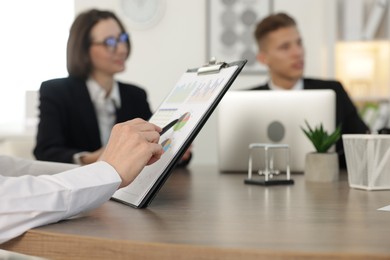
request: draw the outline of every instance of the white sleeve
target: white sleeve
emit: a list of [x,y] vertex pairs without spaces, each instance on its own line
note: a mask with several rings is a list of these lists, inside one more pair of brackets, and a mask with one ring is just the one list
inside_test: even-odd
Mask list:
[[54,175],[47,175],[35,176],[29,175],[17,177],[10,177],[0,176],[0,244],[20,235],[31,228],[55,222],[78,214],[85,211],[98,207],[106,201],[110,199],[121,183],[121,178],[112,166],[104,162],[99,162],[86,166],[80,167]]
[[42,161],[31,160],[14,157],[2,155],[0,155],[0,167],[1,171],[0,174],[3,176],[13,176],[32,175],[36,176],[41,175],[50,175],[58,173],[72,169],[81,166],[74,164],[62,163]]

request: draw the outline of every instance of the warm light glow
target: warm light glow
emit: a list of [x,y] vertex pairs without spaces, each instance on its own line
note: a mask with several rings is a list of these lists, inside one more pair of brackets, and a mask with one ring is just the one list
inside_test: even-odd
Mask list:
[[371,55],[367,55],[367,53],[361,53],[363,54],[359,54],[353,55],[346,60],[346,64],[345,71],[347,75],[351,78],[372,80],[374,76],[375,71],[374,70],[375,63],[372,56]]
[[336,76],[342,83],[352,97],[356,100],[366,100],[382,98],[386,98],[389,96],[390,52],[390,42],[386,41],[368,41],[364,42],[339,42],[336,46]]

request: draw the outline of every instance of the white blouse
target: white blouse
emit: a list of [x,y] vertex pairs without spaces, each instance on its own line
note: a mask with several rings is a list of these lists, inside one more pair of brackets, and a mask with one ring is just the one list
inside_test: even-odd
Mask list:
[[107,96],[107,92],[94,80],[91,77],[86,83],[89,93],[95,109],[100,132],[101,142],[104,147],[107,144],[110,136],[111,130],[114,125],[116,121],[116,109],[119,109],[121,105],[121,101],[120,97],[119,86],[115,80],[111,91]]
[[[121,183],[121,178],[112,166],[105,162],[99,162],[83,167],[76,167],[73,165],[31,161],[4,156],[0,156],[0,244],[20,235],[26,231],[32,228],[62,220],[97,207],[110,199]],[[40,171],[43,174],[53,174],[56,168],[62,170],[68,168],[74,168],[54,175],[40,175]]]

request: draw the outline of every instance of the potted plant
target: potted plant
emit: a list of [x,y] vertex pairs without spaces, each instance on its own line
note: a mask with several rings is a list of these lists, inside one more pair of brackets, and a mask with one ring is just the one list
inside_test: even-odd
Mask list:
[[322,124],[321,124],[313,129],[306,120],[306,129],[302,127],[301,128],[305,134],[309,139],[312,143],[315,148],[316,152],[308,153],[305,159],[305,167],[304,172],[306,181],[328,182],[337,181],[339,173],[339,167],[338,156],[336,152],[328,152],[329,149],[340,139],[341,135],[341,128],[339,125],[334,132],[330,134],[325,130]]

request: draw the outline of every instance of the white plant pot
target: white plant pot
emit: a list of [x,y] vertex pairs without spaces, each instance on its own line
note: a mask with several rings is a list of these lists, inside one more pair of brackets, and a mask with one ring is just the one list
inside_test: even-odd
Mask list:
[[306,181],[315,182],[331,182],[338,181],[339,177],[339,167],[338,156],[336,152],[328,153],[317,153],[313,152],[306,155],[305,162],[304,176]]

